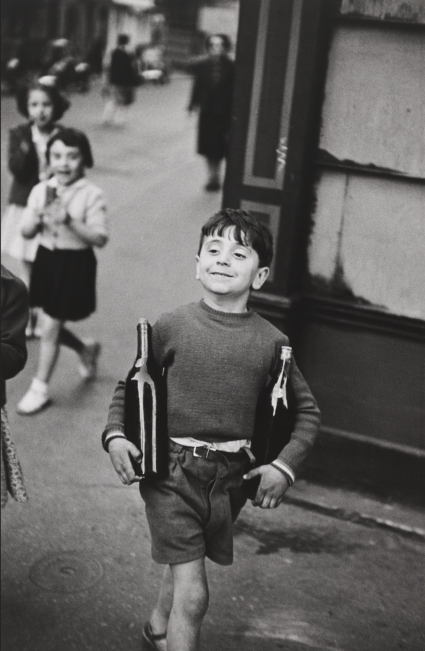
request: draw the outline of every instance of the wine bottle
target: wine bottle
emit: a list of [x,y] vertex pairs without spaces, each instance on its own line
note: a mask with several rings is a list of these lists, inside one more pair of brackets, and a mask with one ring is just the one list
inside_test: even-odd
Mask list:
[[[289,391],[288,380],[292,355],[292,348],[288,346],[282,346],[278,364],[270,381],[263,390],[258,399],[256,413],[253,438],[251,444],[251,451],[255,458],[255,467],[268,464],[275,460],[281,451],[289,441],[293,426],[291,410],[288,404],[288,395]],[[243,483],[244,491],[249,499],[254,499],[261,479],[260,477],[256,477]]]
[[125,389],[124,430],[127,439],[131,441],[142,453],[141,463],[132,462],[137,475],[142,478],[159,472],[160,460],[161,456],[159,446],[163,442],[164,426],[166,415],[166,406],[164,400],[164,382],[162,375],[153,358],[151,339],[151,327],[146,319],[140,319],[137,326],[137,353],[135,362],[127,377]]

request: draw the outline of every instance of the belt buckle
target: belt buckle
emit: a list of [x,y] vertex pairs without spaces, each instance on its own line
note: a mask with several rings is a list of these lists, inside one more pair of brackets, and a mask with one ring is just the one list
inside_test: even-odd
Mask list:
[[[209,450],[209,449],[207,446],[195,446],[192,453],[194,457],[198,458],[208,458]],[[204,457],[200,454],[197,454],[196,451],[198,447],[201,449],[205,447],[207,451],[205,457]]]

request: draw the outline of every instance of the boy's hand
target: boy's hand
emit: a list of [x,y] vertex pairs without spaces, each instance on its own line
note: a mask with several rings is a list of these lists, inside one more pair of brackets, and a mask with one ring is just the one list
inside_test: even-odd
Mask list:
[[142,458],[141,452],[129,441],[123,438],[115,438],[109,444],[108,449],[111,461],[123,484],[129,485],[130,484],[140,480],[141,478],[135,474],[130,458],[130,454],[136,462],[140,462]]
[[259,506],[262,508],[276,508],[281,503],[288,488],[289,484],[284,474],[279,470],[270,464],[266,464],[254,469],[247,473],[243,478],[248,480],[261,475],[261,480],[255,498],[252,502],[253,506]]

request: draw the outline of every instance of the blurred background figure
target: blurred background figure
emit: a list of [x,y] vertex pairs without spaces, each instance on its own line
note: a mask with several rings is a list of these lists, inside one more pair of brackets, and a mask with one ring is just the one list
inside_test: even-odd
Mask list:
[[124,124],[124,109],[134,102],[135,92],[135,88],[138,84],[138,77],[135,59],[135,55],[128,51],[128,45],[130,40],[128,34],[119,34],[117,38],[117,47],[112,51],[110,63],[107,72],[107,82],[103,91],[106,97],[106,101],[102,119],[102,123],[106,125],[111,124],[115,124],[121,126]]
[[223,34],[218,34],[207,37],[205,46],[208,54],[207,59],[195,64],[192,68],[194,75],[194,81],[188,109],[189,113],[199,108],[197,153],[206,158],[208,173],[208,179],[205,187],[206,191],[217,191],[221,188],[220,171],[221,162],[225,158],[227,153],[231,122],[232,99],[234,80],[234,64],[229,55],[231,48],[231,42],[228,36]]
[[23,282],[1,264],[1,372],[0,389],[1,411],[1,507],[3,508],[7,502],[9,493],[17,502],[24,502],[28,499],[23,480],[22,471],[10,433],[6,408],[6,381],[15,376],[24,368],[27,358],[27,353],[25,335],[25,330],[28,319],[28,293]]
[[45,71],[46,75],[50,75],[55,77],[57,86],[63,89],[67,89],[74,80],[75,68],[75,61],[70,52],[70,44],[68,40],[63,37],[52,42],[50,46],[50,51]]
[[139,46],[136,50],[136,54],[140,83],[150,82],[155,83],[164,84],[169,82],[169,69],[164,54],[164,46],[153,43],[146,46]]
[[[20,114],[27,118],[27,121],[11,129],[9,139],[8,164],[13,180],[9,195],[8,204],[1,226],[1,251],[20,262],[20,275],[25,284],[29,286],[32,267],[38,246],[38,237],[30,242],[22,237],[20,227],[28,197],[32,189],[38,182],[48,178],[49,174],[46,158],[47,141],[62,128],[57,122],[69,107],[69,101],[60,92],[54,83],[49,85],[46,81],[34,80],[31,84],[20,89],[17,96],[17,107]],[[27,331],[27,337],[37,333],[36,314],[32,312]]]

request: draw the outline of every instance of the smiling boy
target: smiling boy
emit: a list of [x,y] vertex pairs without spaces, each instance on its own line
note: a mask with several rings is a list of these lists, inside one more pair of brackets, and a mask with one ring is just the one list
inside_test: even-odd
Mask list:
[[[205,556],[223,566],[233,562],[233,524],[246,501],[242,488],[243,479],[261,475],[261,481],[253,505],[272,509],[280,504],[288,487],[292,484],[318,432],[320,415],[316,402],[293,360],[289,380],[294,395],[295,425],[290,441],[274,462],[250,471],[249,445],[253,435],[257,399],[277,363],[281,346],[289,344],[287,337],[259,315],[247,308],[250,292],[261,288],[268,276],[273,253],[272,236],[267,228],[246,211],[226,209],[213,216],[202,229],[195,273],[203,288],[203,300],[180,308],[169,314],[161,316],[153,328],[153,349],[155,361],[166,373],[169,447],[168,475],[164,478],[140,481],[140,492],[146,506],[146,513],[151,534],[153,560],[166,566],[158,601],[143,632],[143,649],[153,651],[198,651],[200,647],[200,628],[208,606],[208,585],[205,567]],[[140,453],[124,436],[124,383],[120,382],[115,391],[102,441],[116,471],[125,485],[137,481],[129,456],[140,459]]]

